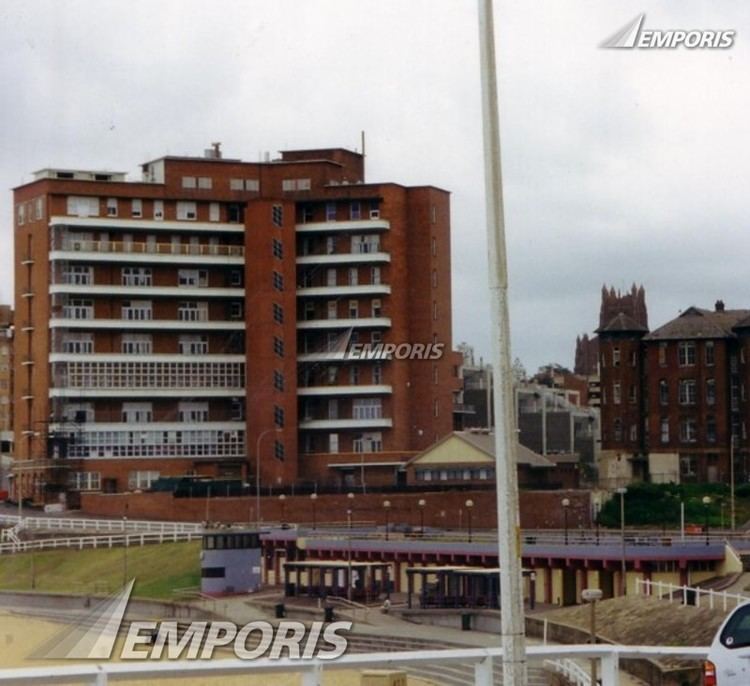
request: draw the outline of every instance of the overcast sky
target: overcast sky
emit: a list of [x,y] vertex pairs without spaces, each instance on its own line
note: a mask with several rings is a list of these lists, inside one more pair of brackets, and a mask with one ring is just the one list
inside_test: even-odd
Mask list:
[[[29,180],[31,171],[47,166],[122,170],[139,179],[139,163],[166,154],[201,154],[211,141],[222,141],[225,155],[257,161],[264,152],[292,148],[360,145],[360,130],[366,130],[368,180],[437,185],[452,191],[454,342],[467,341],[486,357],[489,349],[477,15],[475,0],[360,0],[68,1],[3,0],[0,4],[0,143],[0,231],[0,302],[12,302],[11,187]],[[645,285],[652,329],[691,304],[709,307],[720,297],[731,307],[750,307],[750,231],[748,193],[750,85],[750,4],[740,0],[686,1],[536,0],[532,2],[496,2],[503,151],[510,272],[513,352],[531,371],[550,360],[572,367],[575,336],[596,327],[602,283],[628,289],[633,281]],[[597,46],[643,11],[648,29],[734,29],[736,46],[728,50],[603,50]]]

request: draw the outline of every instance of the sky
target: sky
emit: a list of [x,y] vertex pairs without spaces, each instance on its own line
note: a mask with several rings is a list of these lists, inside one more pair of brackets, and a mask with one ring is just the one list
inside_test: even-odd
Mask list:
[[[137,181],[140,163],[167,154],[199,155],[212,141],[221,141],[225,156],[254,161],[283,149],[360,146],[360,131],[366,131],[367,180],[436,185],[452,192],[453,343],[467,342],[486,358],[490,351],[477,5],[473,0],[148,0],[4,0],[0,5],[0,150],[0,302],[12,302],[12,187],[30,180],[32,171],[49,166],[126,171]],[[549,361],[572,367],[576,336],[597,327],[602,284],[625,290],[634,282],[645,286],[651,329],[692,305],[709,307],[722,298],[728,308],[750,308],[748,193],[750,134],[750,4],[739,0],[690,1],[495,0],[495,13],[513,351],[530,372]],[[605,50],[598,45],[645,11],[644,28],[735,30],[735,46],[724,50]]]

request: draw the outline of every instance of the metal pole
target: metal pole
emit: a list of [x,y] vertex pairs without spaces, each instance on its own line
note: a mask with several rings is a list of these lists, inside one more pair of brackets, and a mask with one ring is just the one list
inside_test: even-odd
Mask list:
[[256,529],[260,529],[260,449],[260,444],[263,437],[267,434],[273,432],[278,432],[281,430],[277,428],[273,429],[267,429],[260,433],[256,441],[256,452],[255,456],[256,462]]
[[[596,612],[595,608],[596,604],[596,600],[593,600],[590,604],[590,633],[591,637],[590,639],[592,646],[597,644],[596,633]],[[597,682],[597,658],[592,658],[590,663],[591,671],[591,682],[592,686],[596,686]]]
[[508,280],[506,256],[497,82],[492,0],[479,0],[480,58],[485,174],[485,187],[487,222],[492,358],[494,377],[493,391],[495,427],[496,490],[498,521],[498,542],[501,594],[501,635],[504,652],[503,667],[503,683],[507,686],[521,686],[527,683],[527,670],[525,650],[523,596],[521,561],[517,469],[517,435],[515,431],[510,350],[510,328],[508,310]]
[[735,455],[734,453],[735,437],[733,432],[730,436],[730,527],[732,532],[735,532],[736,521],[735,498]]
[[681,542],[685,542],[685,505],[684,501],[680,501],[680,522],[681,538]]

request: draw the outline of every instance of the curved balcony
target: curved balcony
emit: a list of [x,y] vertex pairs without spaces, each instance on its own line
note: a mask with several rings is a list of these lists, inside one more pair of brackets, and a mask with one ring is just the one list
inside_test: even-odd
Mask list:
[[149,330],[171,330],[198,331],[202,332],[227,330],[234,331],[244,331],[245,325],[244,321],[221,320],[210,321],[206,320],[141,320],[98,318],[79,319],[58,317],[50,319],[49,328],[90,329],[123,329],[132,331]]
[[339,385],[298,387],[297,392],[298,396],[348,396],[365,395],[369,396],[373,395],[392,394],[392,386],[384,384],[374,384],[370,385]]
[[365,419],[343,418],[337,419],[307,419],[299,422],[299,429],[320,430],[342,430],[351,429],[355,430],[366,429],[379,429],[392,427],[392,418],[371,418]]
[[378,231],[386,231],[390,229],[390,221],[383,219],[361,219],[359,220],[352,220],[321,222],[314,222],[299,224],[295,227],[297,232],[302,234],[313,233],[367,232]]
[[369,295],[390,295],[391,291],[391,286],[386,284],[360,284],[356,285],[326,286],[297,288],[297,295],[301,297],[319,297],[323,298],[350,297]]
[[200,232],[217,234],[221,233],[244,234],[244,224],[219,222],[203,222],[188,220],[162,220],[103,217],[51,216],[49,223],[49,227],[74,227],[87,230],[93,230],[100,229],[105,231],[126,230],[143,230],[161,232]]
[[383,252],[352,252],[348,253],[312,254],[297,256],[296,263],[300,265],[339,264],[382,263],[390,263],[391,257],[389,253]]
[[63,294],[78,295],[86,297],[115,295],[134,298],[152,297],[211,298],[218,298],[223,297],[236,299],[245,297],[245,289],[234,287],[201,287],[173,286],[169,287],[161,286],[125,286],[118,284],[81,285],[77,284],[51,284],[49,288],[50,294]]
[[302,330],[360,328],[391,328],[391,317],[365,317],[362,318],[316,319],[297,321],[297,328]]

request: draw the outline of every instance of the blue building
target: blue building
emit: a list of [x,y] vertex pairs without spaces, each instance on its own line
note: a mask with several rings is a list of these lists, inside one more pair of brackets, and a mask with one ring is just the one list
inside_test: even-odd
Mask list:
[[201,557],[201,592],[209,595],[249,593],[259,591],[261,584],[261,556],[260,537],[258,531],[228,530],[204,533]]

